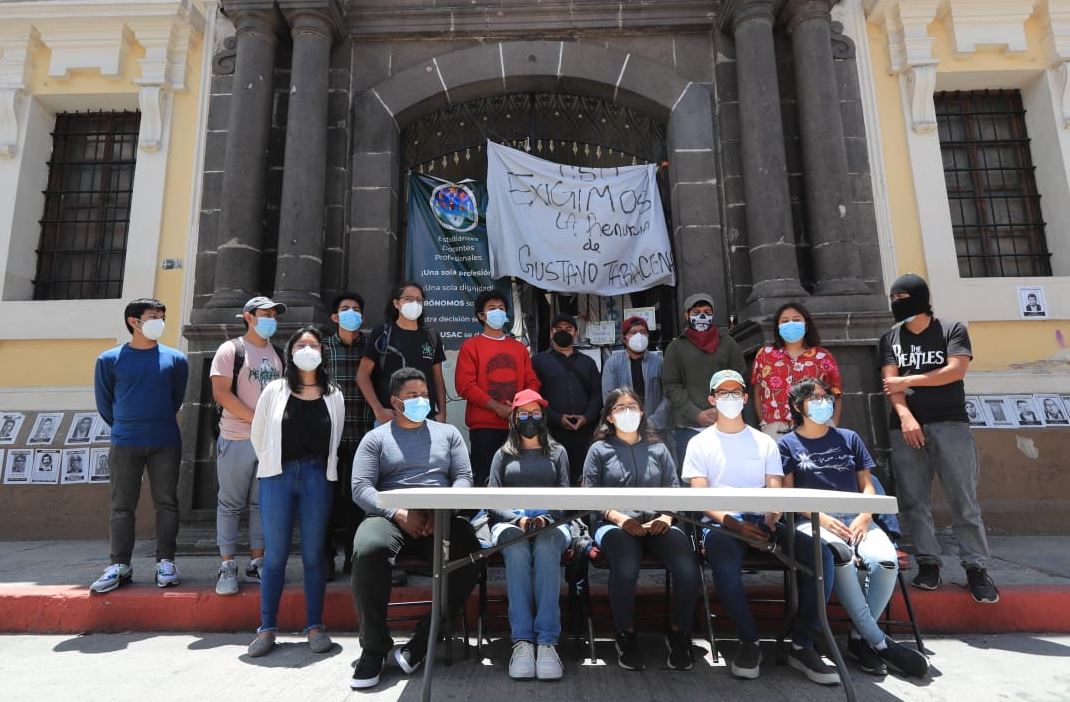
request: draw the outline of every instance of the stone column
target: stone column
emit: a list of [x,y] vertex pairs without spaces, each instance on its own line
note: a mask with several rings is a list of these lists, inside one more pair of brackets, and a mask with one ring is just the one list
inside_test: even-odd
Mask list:
[[296,10],[285,13],[291,27],[293,50],[287,122],[286,145],[280,211],[280,224],[274,298],[296,308],[314,308],[319,306],[323,249],[327,150],[327,131],[328,85],[332,31],[331,18],[320,10]]
[[236,55],[222,185],[222,203],[213,294],[207,307],[239,307],[259,291],[268,150],[273,94],[273,75],[277,40],[275,12],[271,10],[229,10],[228,14],[236,28]]
[[785,16],[792,41],[806,198],[807,228],[811,243],[816,295],[835,295],[865,294],[871,292],[863,280],[860,252],[852,231],[852,198],[847,155],[832,49],[830,8],[835,0],[790,0]]
[[800,285],[790,207],[790,200],[773,35],[774,14],[777,6],[776,0],[736,0],[728,9],[728,19],[735,42],[746,216],[748,242],[754,285],[748,304],[758,303],[765,298],[799,298],[809,295]]

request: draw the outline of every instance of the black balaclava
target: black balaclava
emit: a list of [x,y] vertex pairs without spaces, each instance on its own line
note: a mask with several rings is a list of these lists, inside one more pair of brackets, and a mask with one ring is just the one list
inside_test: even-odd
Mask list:
[[895,320],[901,322],[915,315],[925,313],[932,313],[929,288],[925,280],[916,274],[908,273],[897,278],[891,287],[890,294],[905,293],[910,297],[891,302],[891,311]]

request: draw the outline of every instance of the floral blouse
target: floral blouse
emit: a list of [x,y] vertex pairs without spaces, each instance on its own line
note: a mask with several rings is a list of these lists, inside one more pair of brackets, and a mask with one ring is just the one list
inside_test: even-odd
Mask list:
[[831,352],[822,347],[809,348],[793,360],[785,349],[769,345],[762,348],[755,358],[752,369],[751,385],[761,388],[761,423],[782,422],[792,423],[788,400],[790,389],[796,382],[809,377],[821,378],[830,386],[833,395],[838,396],[842,394],[842,382],[837,362]]

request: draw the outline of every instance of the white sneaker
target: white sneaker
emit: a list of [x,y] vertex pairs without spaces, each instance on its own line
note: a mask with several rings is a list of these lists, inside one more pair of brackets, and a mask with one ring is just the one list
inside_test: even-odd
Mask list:
[[563,665],[553,645],[539,645],[537,648],[536,672],[538,680],[560,680],[563,676]]
[[260,572],[263,565],[263,557],[255,558],[250,560],[245,570],[245,575],[246,581],[251,582],[260,583]]
[[232,559],[227,561],[223,561],[219,567],[217,583],[215,587],[216,594],[221,595],[233,595],[238,593],[239,589],[239,584],[237,576],[237,562]]
[[181,579],[178,570],[173,561],[167,559],[163,559],[157,564],[156,573],[156,583],[159,588],[163,588],[180,585]]
[[509,665],[509,675],[512,679],[521,680],[533,679],[536,675],[536,662],[535,647],[533,643],[526,641],[519,641],[513,644],[513,651]]
[[132,578],[132,567],[126,564],[111,564],[99,578],[90,585],[90,593],[102,594],[114,590],[120,586],[131,582]]

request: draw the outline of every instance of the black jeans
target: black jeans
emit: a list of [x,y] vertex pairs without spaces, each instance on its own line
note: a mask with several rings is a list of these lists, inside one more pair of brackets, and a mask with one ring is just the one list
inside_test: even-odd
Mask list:
[[504,444],[508,436],[508,429],[496,429],[483,428],[479,429],[470,429],[469,434],[471,445],[471,459],[473,474],[474,487],[485,487],[488,481],[491,464],[495,454]]
[[141,489],[142,477],[147,470],[155,512],[156,560],[174,560],[179,522],[177,488],[182,447],[130,447],[112,445],[109,456],[111,491],[110,531],[112,563],[130,564],[135,540],[135,513]]
[[593,427],[586,426],[579,430],[574,431],[557,428],[551,430],[551,434],[555,440],[563,446],[567,454],[569,462],[570,484],[574,486],[578,485],[582,476],[584,463],[593,438]]
[[[360,624],[359,641],[362,650],[384,655],[394,646],[387,622],[387,606],[391,591],[391,572],[399,553],[411,551],[430,563],[433,557],[434,537],[414,539],[392,521],[377,515],[366,517],[357,530],[353,548],[352,593]],[[448,577],[448,601],[444,616],[452,616],[459,612],[478,580],[478,571],[474,565],[469,565],[452,572]],[[451,524],[449,560],[453,560],[478,551],[481,547],[469,522],[461,517],[453,516]],[[426,642],[430,628],[430,611],[416,624],[412,641]]]

